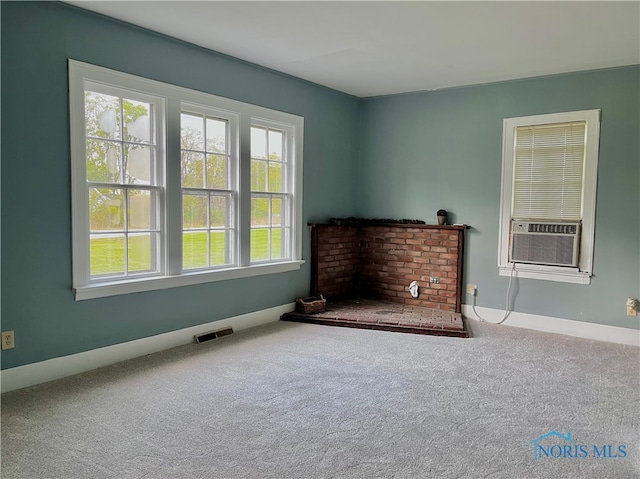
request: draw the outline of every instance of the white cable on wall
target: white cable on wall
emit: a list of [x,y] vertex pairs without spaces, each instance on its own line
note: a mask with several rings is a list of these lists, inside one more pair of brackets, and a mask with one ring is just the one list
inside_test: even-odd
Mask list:
[[515,266],[515,263],[512,263],[512,267],[511,269],[507,291],[506,295],[505,310],[503,318],[499,321],[495,323],[486,320],[479,315],[476,309],[476,294],[473,295],[473,301],[472,308],[474,313],[480,321],[485,322],[489,322],[493,324],[502,324],[507,318],[510,312],[509,308],[510,292]]

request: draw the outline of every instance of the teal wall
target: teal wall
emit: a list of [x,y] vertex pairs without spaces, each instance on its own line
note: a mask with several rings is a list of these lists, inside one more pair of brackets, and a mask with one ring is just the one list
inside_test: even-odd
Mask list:
[[[128,341],[284,304],[309,293],[310,264],[295,272],[76,302],[71,293],[71,226],[67,64],[69,58],[303,116],[305,120],[304,169],[304,221],[321,221],[333,216],[397,217],[420,218],[435,223],[435,211],[441,207],[453,212],[452,221],[471,224],[465,263],[467,281],[479,284],[478,305],[502,309],[508,278],[498,277],[496,264],[503,118],[600,107],[602,114],[594,277],[589,287],[520,279],[514,286],[516,311],[636,328],[639,320],[624,316],[626,296],[640,296],[639,69],[634,67],[362,100],[63,4],[44,2],[1,2],[2,87],[1,263],[2,330],[16,330],[16,349],[1,352],[3,369]],[[303,258],[310,260],[309,234],[303,231]]]
[[497,265],[502,153],[502,124],[503,118],[586,109],[602,109],[597,196],[594,275],[589,286],[527,279],[513,280],[514,311],[638,329],[639,319],[626,316],[625,302],[628,296],[640,297],[640,69],[636,66],[427,92],[366,99],[362,101],[361,150],[359,161],[358,216],[408,217],[435,222],[435,212],[441,207],[453,213],[453,222],[469,224],[465,262],[465,282],[478,284],[477,305],[504,310],[508,278],[498,276]]
[[[2,330],[15,330],[16,348],[2,352],[2,368],[8,368],[149,336],[292,302],[309,293],[310,263],[294,272],[77,302],[72,298],[70,175],[67,76],[68,58],[303,116],[305,120],[304,160],[304,222],[332,216],[349,216],[355,211],[356,198],[352,190],[356,180],[359,99],[72,7],[60,3],[1,2],[2,91],[2,253]],[[310,259],[310,238],[305,228],[303,258]]]

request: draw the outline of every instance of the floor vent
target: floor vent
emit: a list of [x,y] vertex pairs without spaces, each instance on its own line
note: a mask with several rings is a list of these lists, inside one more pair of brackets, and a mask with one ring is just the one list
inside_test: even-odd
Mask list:
[[221,337],[233,334],[233,328],[227,328],[217,331],[209,332],[197,335],[194,336],[194,343],[199,344],[211,340]]

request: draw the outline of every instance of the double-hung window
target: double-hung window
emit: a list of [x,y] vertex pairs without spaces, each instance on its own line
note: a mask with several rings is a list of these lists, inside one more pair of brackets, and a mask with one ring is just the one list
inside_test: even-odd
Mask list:
[[69,60],[73,237],[73,290],[78,300],[288,271],[299,269],[303,262],[301,256],[303,119],[297,116]]
[[98,83],[87,81],[84,96],[85,113],[84,134],[86,181],[81,195],[88,214],[88,226],[81,245],[89,258],[89,276],[97,281],[107,278],[134,278],[162,273],[161,251],[163,246],[163,231],[161,195],[164,174],[163,161],[164,157],[162,119],[165,104],[161,98]]
[[590,282],[592,270],[599,132],[599,110],[582,111],[504,119],[501,214],[498,264],[500,275],[509,275],[516,271],[520,277],[586,284]]
[[288,171],[290,166],[286,160],[288,156],[288,146],[285,140],[290,134],[286,126],[267,122],[254,120],[251,129],[251,262],[260,262],[291,258],[291,226],[290,221],[293,197],[291,193],[292,189],[288,182],[291,176]]
[[181,116],[181,173],[183,220],[183,270],[232,266],[237,264],[235,215],[237,198],[237,156],[233,152],[230,146],[236,142],[237,121],[230,115],[194,105],[183,105]]

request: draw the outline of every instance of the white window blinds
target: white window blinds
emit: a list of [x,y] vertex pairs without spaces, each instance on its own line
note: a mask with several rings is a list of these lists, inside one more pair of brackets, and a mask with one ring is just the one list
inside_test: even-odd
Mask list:
[[519,219],[540,219],[580,221],[582,216],[583,178],[586,132],[586,121],[517,127],[515,132],[514,181],[512,216]]

